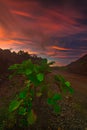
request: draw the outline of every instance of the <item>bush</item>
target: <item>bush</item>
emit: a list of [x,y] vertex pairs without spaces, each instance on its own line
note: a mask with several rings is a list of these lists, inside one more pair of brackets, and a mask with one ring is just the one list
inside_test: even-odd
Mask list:
[[27,60],[23,62],[20,64],[15,64],[9,67],[9,70],[12,70],[14,74],[10,75],[10,78],[14,76],[15,75],[20,75],[24,76],[25,80],[24,85],[25,86],[21,92],[16,96],[14,100],[12,100],[9,106],[9,114],[7,126],[4,127],[12,130],[15,126],[23,128],[29,128],[27,127],[32,126],[39,121],[38,120],[39,115],[36,114],[39,113],[39,107],[44,107],[43,103],[47,103],[47,106],[52,109],[55,113],[56,114],[60,113],[61,108],[60,107],[58,104],[58,101],[62,99],[63,99],[63,94],[67,92],[67,91],[71,93],[71,94],[73,93],[73,89],[71,87],[70,82],[66,81],[63,76],[59,75],[54,75],[53,79],[55,83],[59,88],[60,91],[59,92],[55,92],[51,89],[50,84],[46,82],[47,75],[50,73],[51,73],[51,69],[50,65],[54,63],[54,62],[47,63],[47,61],[45,58],[41,63],[40,65],[34,64],[33,64],[31,60]]

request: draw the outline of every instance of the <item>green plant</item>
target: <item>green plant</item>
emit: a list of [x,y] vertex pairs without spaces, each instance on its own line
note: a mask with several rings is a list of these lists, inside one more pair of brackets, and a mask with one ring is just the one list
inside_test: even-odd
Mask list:
[[[25,80],[24,84],[25,86],[21,92],[16,96],[15,100],[12,100],[9,106],[9,112],[10,114],[9,119],[12,120],[13,120],[11,124],[13,123],[13,126],[15,123],[19,123],[20,126],[26,126],[31,125],[35,123],[37,119],[38,118],[34,107],[35,107],[34,103],[39,104],[40,108],[44,98],[45,102],[53,108],[54,112],[59,113],[60,111],[60,106],[58,105],[58,101],[62,99],[62,94],[68,90],[71,93],[73,93],[73,89],[71,87],[70,83],[63,78],[63,76],[59,75],[55,75],[54,78],[56,85],[60,88],[60,92],[56,92],[56,93],[50,88],[49,83],[46,82],[46,77],[51,71],[50,65],[55,62],[53,62],[47,63],[47,59],[44,59],[41,63],[40,65],[34,64],[33,64],[31,60],[24,61],[23,63],[19,64],[15,64],[9,67],[9,70],[13,70],[14,71],[10,78],[15,75],[20,75],[24,76]],[[12,127],[11,125],[10,127]]]

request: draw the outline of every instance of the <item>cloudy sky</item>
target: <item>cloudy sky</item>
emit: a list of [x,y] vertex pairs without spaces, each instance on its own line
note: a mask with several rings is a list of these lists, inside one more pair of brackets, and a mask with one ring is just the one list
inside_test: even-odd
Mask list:
[[50,60],[56,61],[56,65],[66,65],[82,56],[87,53],[87,0],[0,0],[0,48],[6,49],[7,48],[11,48],[16,51],[20,50],[24,50],[29,52],[31,54],[35,54],[38,56],[49,58],[47,59]]

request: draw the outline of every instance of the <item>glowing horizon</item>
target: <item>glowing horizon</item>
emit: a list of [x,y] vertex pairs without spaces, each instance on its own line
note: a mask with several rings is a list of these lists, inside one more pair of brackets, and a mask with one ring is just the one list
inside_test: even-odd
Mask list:
[[60,65],[64,65],[69,63],[75,60],[87,52],[87,22],[86,13],[87,9],[86,7],[87,1],[85,0],[81,2],[77,2],[74,0],[69,1],[66,3],[65,1],[61,0],[55,2],[50,0],[46,1],[38,0],[31,0],[29,1],[25,0],[19,1],[21,0],[12,1],[14,0],[1,0],[0,3],[0,48],[4,49],[8,48],[14,48],[12,49],[16,51],[21,50],[27,51],[26,50],[31,53],[39,55],[37,56],[45,57],[49,60],[56,61],[56,64]]

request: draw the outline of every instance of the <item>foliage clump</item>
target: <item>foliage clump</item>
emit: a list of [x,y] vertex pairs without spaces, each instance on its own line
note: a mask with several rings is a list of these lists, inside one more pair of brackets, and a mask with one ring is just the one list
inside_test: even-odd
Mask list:
[[53,109],[52,110],[57,114],[60,113],[61,108],[60,107],[58,103],[59,100],[63,99],[63,94],[67,92],[67,91],[71,93],[72,95],[73,91],[73,88],[72,90],[70,82],[66,81],[63,76],[59,75],[55,75],[53,76],[53,80],[59,89],[61,91],[57,92],[53,91],[48,82],[46,82],[48,73],[51,73],[51,69],[50,65],[54,63],[54,62],[47,63],[47,59],[43,59],[40,65],[34,64],[33,64],[31,60],[28,60],[24,61],[20,64],[15,64],[9,67],[10,68],[8,69],[13,71],[13,74],[8,78],[11,78],[16,75],[22,75],[25,79],[24,86],[25,86],[15,98],[16,99],[12,100],[9,106],[9,117],[10,123],[8,124],[8,128],[12,129],[15,125],[18,125],[20,127],[28,127],[37,123],[39,115],[37,115],[37,110],[39,110],[39,107],[43,107],[44,105],[42,104],[47,103],[48,107]]

